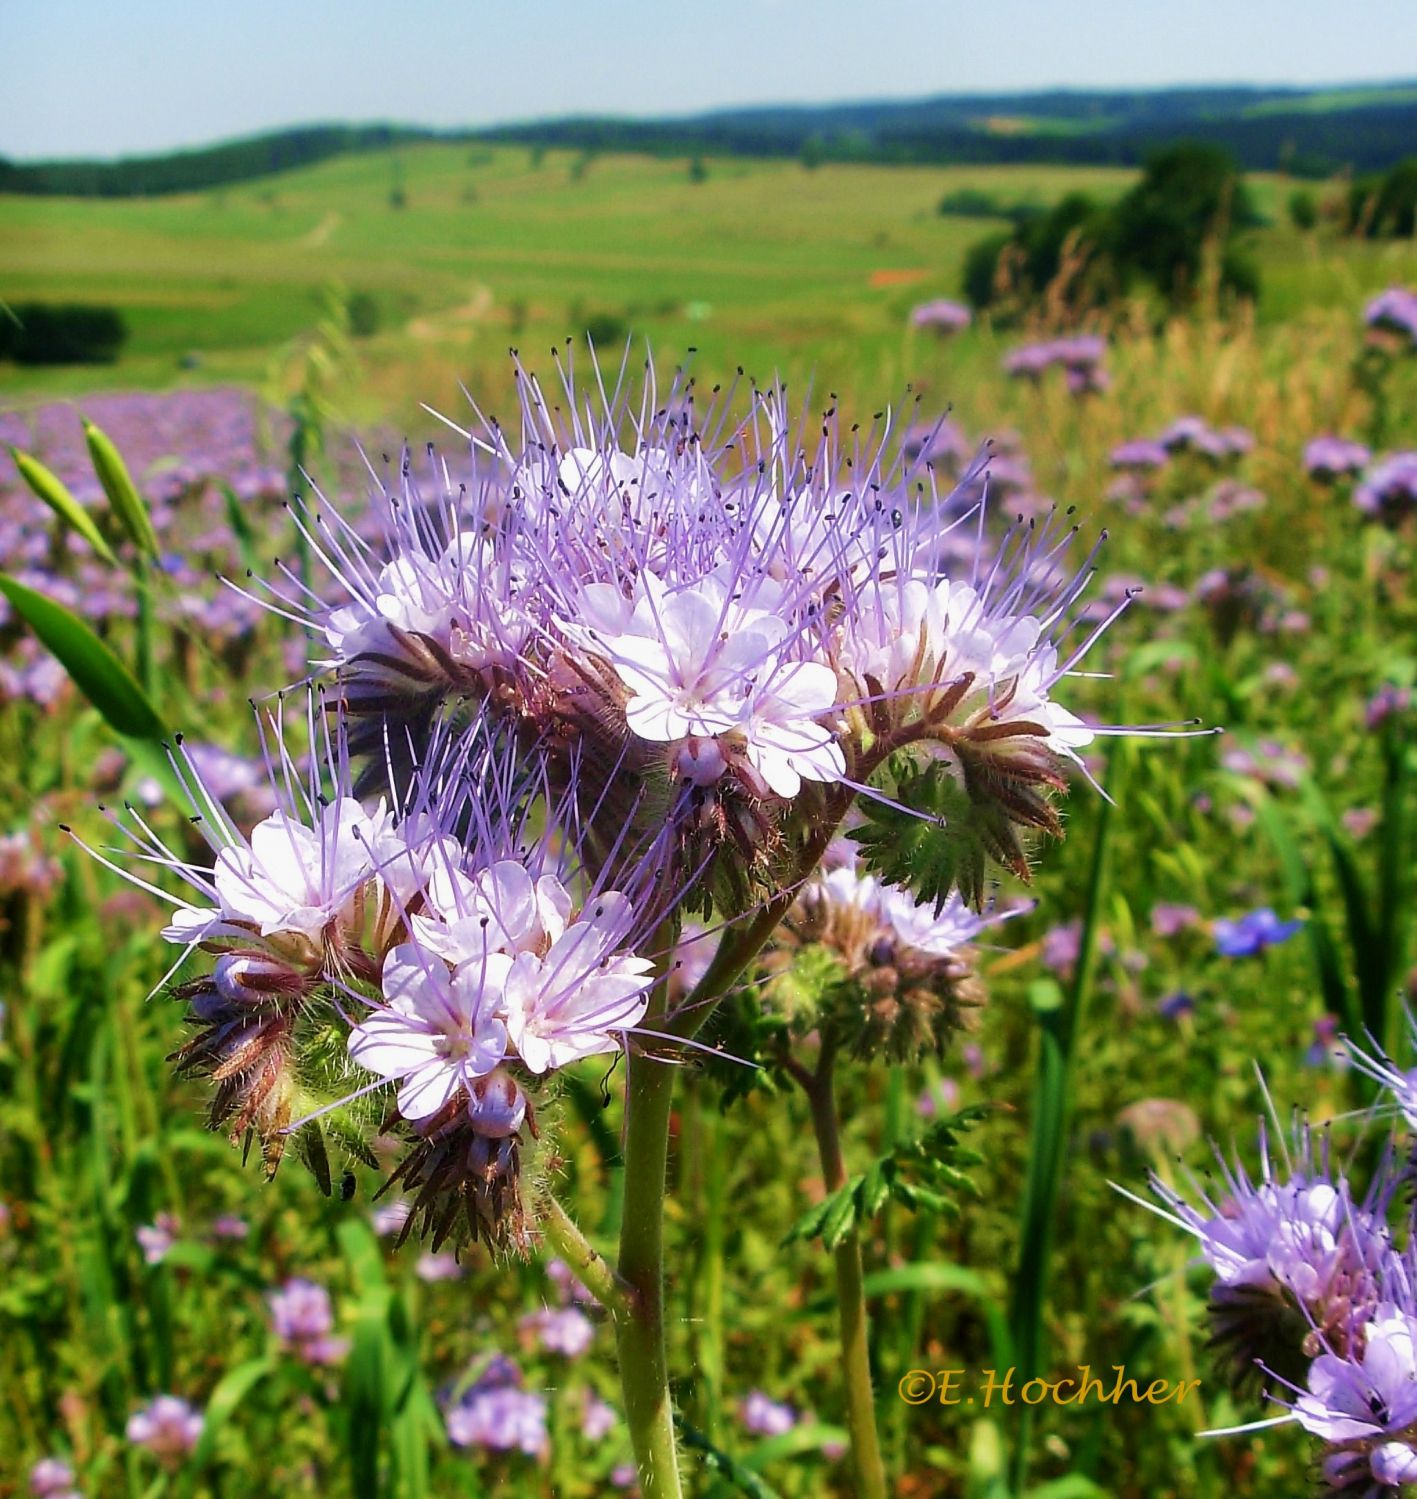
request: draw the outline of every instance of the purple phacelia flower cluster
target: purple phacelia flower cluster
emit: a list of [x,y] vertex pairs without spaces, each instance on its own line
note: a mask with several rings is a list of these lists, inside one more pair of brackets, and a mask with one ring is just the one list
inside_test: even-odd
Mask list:
[[182,1398],[162,1393],[128,1419],[126,1430],[127,1440],[134,1445],[146,1448],[163,1466],[174,1470],[180,1467],[200,1439],[205,1424],[203,1415]]
[[1359,473],[1371,460],[1371,450],[1358,441],[1331,434],[1316,436],[1304,448],[1302,462],[1309,475],[1319,480],[1329,482]]
[[305,1279],[292,1278],[268,1297],[272,1330],[283,1349],[301,1361],[313,1366],[330,1365],[340,1362],[349,1351],[348,1339],[333,1336],[334,1314],[329,1293],[324,1287]]
[[[1324,1495],[1393,1499],[1417,1480],[1417,1268],[1406,1170],[1397,1167],[1411,1144],[1395,1135],[1373,1169],[1366,1193],[1351,1185],[1351,1168],[1338,1164],[1328,1138],[1299,1125],[1275,1153],[1261,1130],[1259,1174],[1222,1160],[1217,1184],[1181,1191],[1153,1176],[1156,1211],[1193,1235],[1214,1278],[1209,1309],[1213,1345],[1225,1358],[1236,1389],[1259,1384],[1291,1421],[1322,1442],[1319,1463]],[[1385,1112],[1396,1115],[1409,1131],[1417,1126],[1417,1069],[1399,1066],[1378,1050],[1366,1051],[1345,1040],[1341,1057],[1373,1078],[1389,1094]],[[1333,1041],[1328,1033],[1319,1042],[1326,1061]]]
[[516,1452],[543,1461],[549,1454],[548,1416],[547,1401],[541,1394],[523,1389],[523,1377],[515,1362],[498,1357],[446,1412],[446,1428],[450,1442],[459,1447],[477,1447],[492,1452]]
[[1369,468],[1353,492],[1353,503],[1367,516],[1390,525],[1396,525],[1417,513],[1417,451],[1401,451],[1389,455]]
[[29,1492],[36,1499],[82,1499],[76,1486],[76,1477],[72,1465],[56,1457],[47,1457],[32,1465],[28,1476]]
[[745,1430],[752,1435],[764,1437],[783,1436],[799,1423],[798,1413],[791,1405],[773,1400],[760,1390],[752,1390],[739,1404],[739,1419]]
[[[404,1199],[397,1233],[526,1253],[534,1236],[521,1178],[537,1158],[538,1119],[563,1069],[589,1058],[696,1045],[677,1019],[717,1000],[685,991],[676,957],[686,916],[716,931],[766,911],[794,943],[839,934],[879,1003],[864,1016],[858,1050],[888,1044],[903,1056],[935,1043],[978,987],[962,954],[987,921],[965,907],[984,904],[983,859],[927,905],[868,874],[815,872],[834,833],[863,805],[889,804],[909,774],[980,811],[993,858],[1027,879],[1026,834],[1062,832],[1052,798],[1105,727],[1084,719],[1063,701],[1091,648],[1132,599],[1127,588],[1094,619],[1082,602],[1097,556],[1070,557],[1077,529],[1062,516],[990,526],[991,461],[981,456],[948,494],[882,418],[865,434],[835,412],[799,417],[782,390],[726,393],[700,412],[692,379],[576,383],[567,362],[550,392],[518,364],[519,427],[483,420],[469,433],[463,473],[432,455],[421,482],[407,458],[353,519],[325,501],[297,507],[296,522],[329,590],[316,591],[289,566],[254,599],[308,629],[315,658],[304,689],[258,711],[262,775],[205,745],[177,745],[171,758],[209,848],[209,863],[169,847],[137,809],[116,820],[130,863],[186,884],[179,898],[133,873],[130,879],[175,905],[163,934],[182,962],[201,952],[210,970],[172,985],[192,1026],[176,1065],[212,1084],[211,1122],[237,1142],[256,1136],[272,1173],[290,1146],[329,1190],[331,1149],[367,1163],[376,1137],[391,1145],[387,1189]],[[280,1318],[322,1320],[318,1289],[286,1290]],[[1096,367],[1102,341],[1075,338],[1057,356],[1070,370]],[[305,1358],[328,1333],[279,1334]]]
[[947,299],[937,299],[918,305],[911,310],[910,323],[916,329],[927,330],[943,336],[960,332],[971,326],[972,314],[968,307],[958,302]]
[[[263,415],[247,393],[221,389],[156,395],[128,394],[94,396],[84,412],[116,442],[141,484],[153,524],[168,546],[154,593],[156,611],[182,634],[201,636],[205,644],[225,651],[238,648],[263,616],[254,603],[214,584],[213,572],[236,568],[241,551],[230,522],[226,485],[252,522],[276,513],[285,496],[285,475],[261,459]],[[73,532],[66,534],[61,554],[52,546],[52,514],[0,458],[0,549],[8,572],[96,624],[132,616],[135,606],[131,592],[116,583],[113,571]],[[36,455],[64,484],[86,510],[103,504],[103,495],[86,448],[82,424],[70,402],[0,416],[0,442]],[[17,647],[0,666],[0,697],[25,698],[48,707],[56,685],[47,667],[29,660],[27,647]]]
[[1106,366],[1107,341],[1099,335],[1075,335],[1024,345],[1005,355],[1002,368],[1009,377],[1038,383],[1049,369],[1056,367],[1063,369],[1069,391],[1078,396],[1105,391],[1111,382]]
[[1170,453],[1162,443],[1153,439],[1129,439],[1113,448],[1109,461],[1114,469],[1146,472],[1161,468],[1169,461]]
[[1393,336],[1410,347],[1417,348],[1417,291],[1395,285],[1385,290],[1370,300],[1365,309],[1364,320],[1369,328],[1381,334]]

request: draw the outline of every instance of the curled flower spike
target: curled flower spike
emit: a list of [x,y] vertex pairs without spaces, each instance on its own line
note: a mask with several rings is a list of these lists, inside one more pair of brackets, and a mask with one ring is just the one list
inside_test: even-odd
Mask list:
[[[1078,603],[1093,571],[1094,549],[1074,568],[1064,562],[1076,530],[1059,519],[1019,523],[996,540],[987,527],[988,456],[967,467],[953,493],[940,493],[907,424],[844,432],[834,407],[820,417],[794,411],[783,389],[752,390],[743,416],[731,390],[701,408],[693,378],[680,372],[667,392],[627,377],[578,385],[568,359],[557,366],[557,394],[517,364],[521,423],[511,430],[488,421],[462,433],[470,457],[462,478],[435,457],[422,477],[408,459],[374,500],[383,535],[375,546],[323,499],[299,514],[305,533],[345,597],[326,605],[283,570],[271,605],[319,630],[332,653],[315,666],[331,668],[364,788],[400,780],[437,737],[484,719],[546,759],[551,784],[573,796],[592,849],[611,842],[638,816],[635,838],[672,826],[674,878],[699,880],[703,906],[733,917],[803,870],[791,870],[794,847],[840,817],[899,749],[946,765],[987,825],[990,851],[1022,877],[1029,873],[1021,833],[1062,831],[1050,801],[1101,727],[1087,724],[1058,700],[1067,679],[1130,598],[1093,622]],[[1095,339],[1063,349],[1069,369],[1096,365]]]
[[1258,1178],[1218,1157],[1220,1190],[1192,1186],[1195,1203],[1153,1173],[1152,1188],[1161,1205],[1133,1199],[1192,1234],[1216,1278],[1209,1302],[1213,1344],[1227,1359],[1235,1388],[1259,1382],[1301,1383],[1309,1362],[1322,1345],[1344,1350],[1363,1336],[1363,1324],[1381,1279],[1390,1273],[1397,1254],[1385,1222],[1386,1208],[1399,1183],[1389,1171],[1380,1171],[1364,1200],[1355,1202],[1345,1176],[1330,1163],[1327,1138],[1318,1146],[1307,1127],[1297,1126],[1276,1163],[1262,1128]]
[[828,849],[824,868],[804,884],[778,935],[777,949],[769,958],[770,970],[789,969],[805,944],[816,944],[836,962],[840,975],[826,1013],[799,1016],[798,1030],[832,1019],[858,1056],[886,1055],[895,1061],[910,1061],[928,1053],[939,1054],[986,997],[975,968],[975,945],[984,930],[1030,908],[974,913],[954,894],[939,911],[902,888],[882,882],[859,867],[855,847],[839,840]]

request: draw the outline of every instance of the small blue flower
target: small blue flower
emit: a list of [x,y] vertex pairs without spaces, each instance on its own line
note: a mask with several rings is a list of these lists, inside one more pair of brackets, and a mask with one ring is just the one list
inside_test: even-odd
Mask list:
[[1217,952],[1222,956],[1232,958],[1255,956],[1266,948],[1287,941],[1302,925],[1302,920],[1281,921],[1271,908],[1262,908],[1244,915],[1237,920],[1219,919],[1214,923],[1214,935]]

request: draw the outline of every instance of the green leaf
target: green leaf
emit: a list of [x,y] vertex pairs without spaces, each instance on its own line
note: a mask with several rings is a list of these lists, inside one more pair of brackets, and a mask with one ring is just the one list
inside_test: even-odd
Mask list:
[[858,1217],[857,1206],[857,1195],[862,1181],[858,1178],[834,1194],[829,1200],[830,1205],[822,1220],[820,1233],[824,1246],[829,1250],[835,1250],[856,1226]]
[[776,1492],[753,1472],[749,1467],[715,1445],[706,1435],[680,1414],[675,1413],[675,1425],[684,1447],[702,1454],[702,1469],[730,1484],[736,1492],[746,1495],[750,1499],[778,1499]]
[[780,1435],[762,1440],[739,1463],[741,1468],[756,1473],[775,1463],[804,1453],[819,1452],[831,1445],[847,1443],[849,1434],[845,1428],[819,1423],[803,1423]]
[[104,432],[87,419],[82,418],[85,436],[91,460],[114,514],[139,550],[154,558],[159,555],[159,542],[148,511],[136,488],[116,446]]
[[863,1223],[872,1221],[891,1198],[913,1211],[928,1211],[952,1217],[959,1215],[958,1196],[977,1197],[980,1190],[960,1168],[983,1164],[980,1153],[962,1144],[961,1135],[995,1110],[989,1104],[972,1106],[936,1122],[920,1137],[904,1140],[799,1218],[783,1239],[783,1244],[820,1237],[826,1249],[833,1250]]
[[69,610],[9,577],[0,575],[0,591],[67,671],[81,691],[115,731],[132,739],[157,741],[166,737],[166,730],[158,714],[131,673],[106,644]]
[[220,486],[224,497],[227,520],[237,544],[238,551],[243,567],[249,572],[255,572],[260,566],[256,532],[247,513],[235,491],[229,483],[222,482]]
[[867,1300],[892,1294],[957,1292],[974,1300],[979,1306],[989,1331],[994,1368],[1009,1368],[1014,1362],[1013,1343],[1004,1312],[981,1275],[965,1266],[941,1262],[917,1262],[876,1272],[865,1277],[862,1289]]
[[83,538],[104,561],[117,566],[117,559],[92,518],[65,486],[46,466],[30,455],[10,445],[10,454],[21,476],[32,492],[54,511],[62,521]]
[[261,1357],[241,1364],[228,1371],[217,1384],[205,1405],[203,1430],[193,1453],[192,1462],[193,1468],[199,1468],[212,1458],[220,1431],[258,1383],[275,1368],[270,1358]]
[[1051,827],[1046,803],[1029,791],[1011,788],[1007,792],[1017,818],[1013,817],[1001,797],[983,786],[975,794],[942,763],[936,762],[919,771],[897,768],[893,798],[902,807],[863,798],[864,824],[846,835],[860,844],[867,867],[885,881],[910,889],[922,903],[933,903],[938,914],[953,890],[976,909],[982,904],[990,864],[999,864],[1026,881],[1029,874],[1027,859],[1015,825],[1015,818],[1035,827]]

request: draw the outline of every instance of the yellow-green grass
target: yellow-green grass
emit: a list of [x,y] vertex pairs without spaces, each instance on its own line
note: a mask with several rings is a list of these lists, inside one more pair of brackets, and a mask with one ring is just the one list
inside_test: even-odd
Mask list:
[[[1070,190],[1114,199],[1133,178],[1127,170],[1032,166],[925,168],[839,165],[808,171],[795,161],[712,160],[706,181],[693,183],[684,161],[606,155],[579,172],[573,154],[441,145],[351,157],[238,187],[153,200],[0,199],[0,298],[107,303],[120,308],[131,330],[122,360],[108,368],[21,369],[0,364],[0,401],[11,404],[114,385],[159,388],[186,381],[265,380],[287,344],[318,320],[324,288],[333,281],[378,299],[382,331],[362,342],[361,415],[406,415],[418,400],[453,402],[459,378],[501,390],[509,343],[536,351],[606,315],[670,355],[694,345],[714,377],[741,363],[760,374],[806,375],[858,389],[894,389],[912,376],[920,353],[906,330],[909,307],[926,297],[956,294],[968,246],[1003,222],[940,216],[936,205],[948,192],[982,188],[1001,202],[1051,202]],[[1344,306],[1414,270],[1411,246],[1356,245],[1296,234],[1283,220],[1288,181],[1257,177],[1255,194],[1276,225],[1255,236],[1265,281],[1260,319],[1279,322],[1303,308]],[[988,333],[970,333],[954,351],[961,383],[998,355]]]

